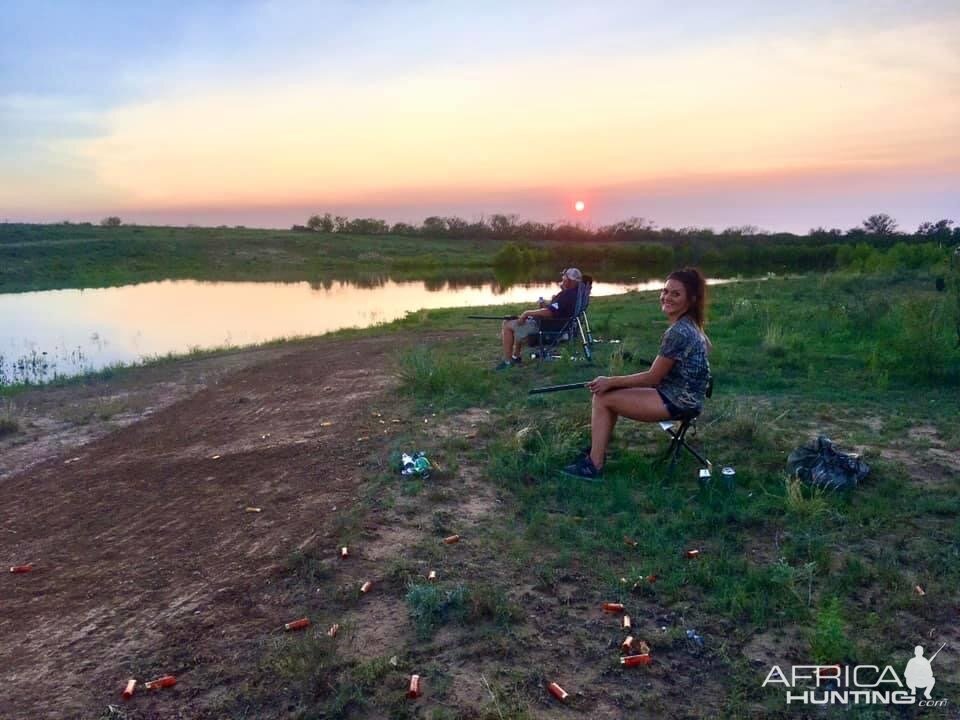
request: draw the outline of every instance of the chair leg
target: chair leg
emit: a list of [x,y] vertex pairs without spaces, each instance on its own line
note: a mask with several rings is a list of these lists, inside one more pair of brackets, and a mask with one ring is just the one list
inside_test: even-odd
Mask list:
[[670,462],[668,469],[668,477],[672,475],[679,458],[681,448],[684,448],[700,461],[701,465],[707,467],[712,467],[712,463],[686,442],[686,435],[691,426],[693,426],[693,422],[689,420],[684,420],[676,431],[671,427],[664,427],[664,429],[671,437],[671,443],[664,458],[665,460],[669,458]]
[[584,355],[588,362],[592,362],[592,350],[591,345],[580,318],[578,317],[576,321],[577,327],[579,331],[582,343]]

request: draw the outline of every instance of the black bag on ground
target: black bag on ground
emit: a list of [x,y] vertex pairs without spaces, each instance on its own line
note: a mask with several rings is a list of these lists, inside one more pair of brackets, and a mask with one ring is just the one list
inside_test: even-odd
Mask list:
[[795,449],[788,457],[787,466],[791,475],[799,477],[805,483],[822,488],[843,490],[853,488],[868,475],[870,467],[856,455],[842,453],[836,450],[831,440],[821,435],[812,444]]

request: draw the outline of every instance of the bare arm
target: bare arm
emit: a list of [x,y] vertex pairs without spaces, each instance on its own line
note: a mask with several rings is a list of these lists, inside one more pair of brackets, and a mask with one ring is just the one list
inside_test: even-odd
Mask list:
[[674,365],[675,360],[658,355],[655,359],[649,370],[629,375],[608,377],[600,376],[587,384],[587,388],[594,393],[603,393],[611,390],[641,387],[657,387]]
[[533,310],[524,310],[518,317],[519,322],[523,323],[529,318],[550,318],[554,316],[553,312],[549,307]]

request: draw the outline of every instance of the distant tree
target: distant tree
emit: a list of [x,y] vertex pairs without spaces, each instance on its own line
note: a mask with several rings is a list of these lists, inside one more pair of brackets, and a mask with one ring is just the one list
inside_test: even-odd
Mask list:
[[824,241],[833,241],[838,239],[843,236],[843,231],[838,228],[826,229],[821,226],[821,227],[809,230],[808,236],[812,239],[823,242]]
[[335,216],[333,219],[334,226],[333,230],[338,233],[342,232],[346,232],[349,225],[349,218],[344,216]]
[[447,229],[447,235],[454,237],[463,237],[467,235],[467,231],[469,227],[469,223],[465,220],[455,216],[445,218]]
[[947,219],[941,219],[935,223],[925,222],[921,223],[916,234],[927,240],[938,242],[938,246],[942,247],[944,243],[949,243],[954,233],[950,227],[954,225],[954,221]]
[[722,231],[721,235],[728,237],[742,237],[760,234],[760,230],[758,226],[752,225],[744,225],[742,226],[732,226],[727,228]]
[[863,227],[868,234],[879,235],[891,235],[895,233],[898,226],[896,221],[890,216],[884,213],[869,216],[863,223]]
[[517,228],[518,216],[514,214],[509,215],[503,214],[493,214],[490,218],[490,225],[492,233],[496,236],[506,238],[515,236]]
[[442,236],[446,233],[447,223],[445,218],[436,216],[431,216],[424,219],[422,229],[424,235],[431,236]]
[[100,225],[104,227],[118,227],[122,225],[122,219],[118,216],[109,216],[104,218],[100,221]]
[[416,227],[410,224],[402,222],[397,222],[390,229],[391,234],[407,236],[416,235],[418,230]]
[[322,215],[311,215],[309,220],[307,220],[307,227],[316,232],[328,233],[333,232],[333,216],[329,213],[325,213]]

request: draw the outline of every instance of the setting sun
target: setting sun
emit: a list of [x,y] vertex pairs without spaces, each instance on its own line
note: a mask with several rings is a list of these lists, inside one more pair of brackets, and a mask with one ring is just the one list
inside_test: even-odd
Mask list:
[[585,208],[585,203],[581,200],[579,200],[575,202],[574,206],[576,211],[579,212],[583,212]]

